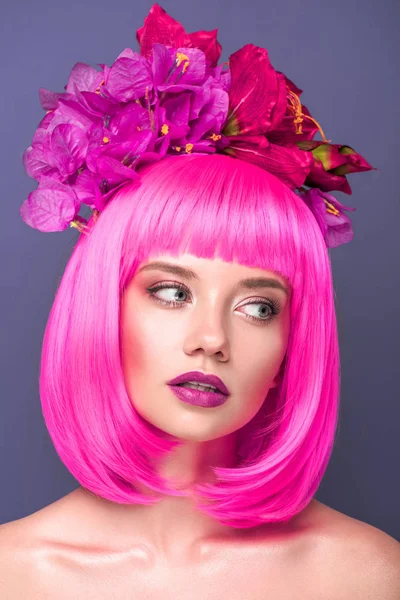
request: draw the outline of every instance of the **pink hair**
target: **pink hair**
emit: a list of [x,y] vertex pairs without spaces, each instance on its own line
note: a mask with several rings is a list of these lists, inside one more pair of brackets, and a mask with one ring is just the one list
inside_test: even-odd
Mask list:
[[290,309],[291,327],[281,386],[270,390],[261,409],[239,432],[237,462],[234,468],[212,467],[217,481],[194,486],[199,509],[226,525],[238,528],[251,527],[260,523],[287,521],[307,506],[319,486],[332,452],[337,425],[339,402],[339,350],[330,259],[322,234],[313,215],[302,199],[274,176],[259,167],[225,155],[193,155],[167,157],[156,163],[139,168],[141,185],[129,185],[118,190],[87,235],[81,235],[73,251],[59,285],[44,335],[40,374],[40,394],[46,426],[62,462],[83,487],[95,494],[114,502],[130,504],[152,504],[159,501],[158,497],[140,493],[134,486],[139,482],[160,493],[181,496],[188,493],[171,488],[155,471],[154,460],[183,442],[146,421],[137,413],[125,387],[120,351],[120,301],[124,290],[142,261],[160,253],[178,254],[186,252],[209,259],[218,256],[224,260],[271,270],[286,278],[292,289]]

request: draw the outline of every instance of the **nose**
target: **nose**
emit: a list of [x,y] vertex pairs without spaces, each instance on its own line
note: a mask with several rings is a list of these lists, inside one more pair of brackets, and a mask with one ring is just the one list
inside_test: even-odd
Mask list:
[[227,329],[227,325],[221,310],[216,306],[211,306],[208,302],[202,310],[200,306],[195,307],[193,311],[184,344],[184,350],[187,354],[191,354],[201,348],[207,356],[211,356],[215,354],[221,354],[225,360],[229,357],[229,338]]

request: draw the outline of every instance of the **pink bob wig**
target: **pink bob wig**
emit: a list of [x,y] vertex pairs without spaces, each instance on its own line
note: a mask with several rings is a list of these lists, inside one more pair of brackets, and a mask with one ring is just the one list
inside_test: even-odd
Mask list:
[[[117,191],[95,223],[90,219],[88,233],[80,235],[60,281],[44,334],[40,372],[40,394],[45,422],[56,450],[65,466],[84,488],[106,500],[129,504],[152,504],[159,501],[159,493],[185,497],[188,492],[174,488],[156,472],[155,460],[184,442],[150,424],[137,413],[125,387],[120,348],[120,302],[125,289],[142,261],[162,253],[177,256],[186,252],[202,258],[218,258],[273,271],[285,278],[291,290],[290,307],[290,331],[280,385],[270,390],[260,410],[238,433],[237,462],[233,468],[212,467],[216,481],[194,485],[193,490],[198,508],[227,526],[244,529],[262,523],[288,521],[308,505],[319,486],[332,452],[338,419],[340,375],[337,325],[329,254],[317,221],[302,199],[273,175],[255,165],[222,154],[192,155],[169,156],[156,163],[139,167],[141,184],[128,184]],[[139,492],[139,483],[158,493]]]

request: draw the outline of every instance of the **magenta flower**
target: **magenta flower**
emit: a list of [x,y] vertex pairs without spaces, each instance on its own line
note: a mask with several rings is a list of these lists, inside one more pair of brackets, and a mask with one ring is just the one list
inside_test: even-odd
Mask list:
[[335,247],[348,242],[353,238],[354,233],[352,229],[352,224],[350,218],[342,211],[355,211],[356,209],[342,205],[334,196],[317,188],[313,188],[299,194],[313,213],[319,225],[324,237],[327,247]]
[[153,50],[153,44],[157,42],[169,47],[177,48],[181,47],[190,48],[198,48],[204,53],[211,66],[215,67],[219,60],[222,48],[217,39],[217,29],[208,32],[203,30],[188,34],[180,23],[171,17],[161,6],[156,3],[150,8],[148,16],[145,19],[144,26],[138,29],[136,34],[138,42],[140,46],[140,53],[147,58],[150,58]]
[[127,48],[119,55],[106,75],[104,88],[110,95],[115,100],[119,102],[127,102],[141,98],[146,95],[146,90],[151,91],[153,86],[153,82],[150,64],[147,60],[138,54]]
[[271,65],[267,50],[248,44],[230,56],[228,63],[217,65],[222,48],[216,38],[218,30],[187,33],[181,24],[168,15],[158,4],[153,4],[143,26],[136,31],[141,53],[125,48],[110,67],[99,63],[98,69],[81,62],[74,64],[63,93],[40,89],[40,103],[46,112],[23,156],[25,171],[39,182],[38,189],[30,194],[20,210],[25,223],[42,231],[64,230],[70,224],[80,229],[87,222],[78,214],[82,204],[86,204],[94,211],[101,212],[117,190],[126,183],[139,180],[137,169],[139,165],[159,160],[167,154],[223,152],[245,161],[252,162],[274,174],[295,191],[304,185],[315,189],[301,194],[315,215],[329,246],[349,241],[353,236],[350,221],[343,211],[355,209],[345,207],[325,192],[336,189],[351,193],[345,174],[373,168],[349,146],[313,141],[315,133],[322,130],[299,99],[302,92],[293,82]]
[[[155,43],[149,60],[128,48],[121,52],[111,67],[100,65],[101,71],[79,62],[73,67],[64,93],[53,93],[42,89],[40,96],[42,106],[49,111],[40,124],[23,158],[26,171],[40,183],[45,180],[34,203],[32,195],[20,215],[33,227],[36,222],[44,231],[64,230],[66,217],[76,221],[77,209],[83,203],[101,212],[114,192],[123,184],[133,180],[140,181],[135,169],[141,164],[158,160],[167,153],[214,152],[225,144],[220,131],[226,119],[228,108],[227,78],[221,73],[221,69],[210,67],[203,51],[197,48],[169,48],[159,43]],[[58,211],[49,197],[57,182],[71,189],[69,209]],[[35,211],[41,214],[35,219]],[[48,218],[42,218],[46,211]]]
[[48,178],[43,177],[40,182],[37,190],[32,191],[21,207],[20,213],[24,221],[32,227],[44,232],[64,230],[77,216],[80,206],[79,200],[74,192],[69,185],[65,185]]
[[282,123],[287,107],[287,94],[285,77],[274,69],[270,63],[267,50],[248,44],[230,56],[231,86],[229,92],[229,118],[222,132],[230,142],[224,152],[240,159],[256,164],[277,176],[292,190],[302,185],[313,164],[312,155],[299,149],[295,144],[281,145],[270,140],[270,135]]

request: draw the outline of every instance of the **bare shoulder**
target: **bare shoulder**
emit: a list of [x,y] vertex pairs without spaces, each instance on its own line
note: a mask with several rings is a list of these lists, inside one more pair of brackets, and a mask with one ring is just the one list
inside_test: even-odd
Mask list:
[[340,598],[345,590],[349,597],[355,600],[359,598],[365,600],[369,599],[400,600],[400,543],[394,538],[385,532],[367,523],[351,517],[317,501],[314,514],[316,529],[319,533],[317,548],[330,576],[334,576],[334,585]]
[[27,598],[33,576],[33,564],[32,557],[34,550],[33,540],[29,534],[29,519],[24,518],[6,523],[0,526],[0,588],[2,592],[1,596],[2,600],[17,600]]
[[54,548],[54,543],[57,538],[57,531],[61,530],[62,516],[64,511],[63,507],[66,502],[68,495],[25,517],[0,525],[0,578],[1,600],[24,600],[37,598],[42,600],[46,596],[40,591],[41,575],[48,570],[49,563],[49,549]]

